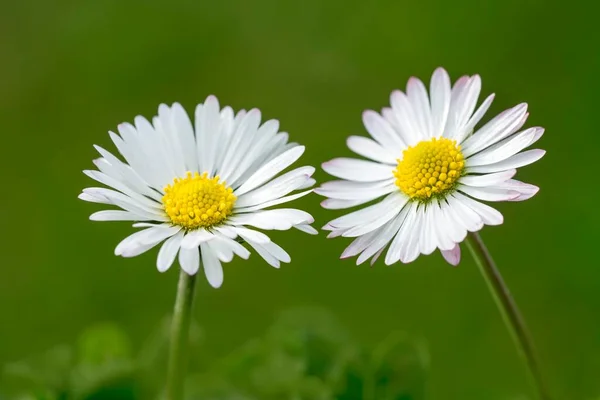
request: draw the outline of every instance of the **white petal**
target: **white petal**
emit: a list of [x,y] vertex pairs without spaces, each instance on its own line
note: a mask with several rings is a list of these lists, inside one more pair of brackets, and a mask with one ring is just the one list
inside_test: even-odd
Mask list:
[[[381,181],[370,183],[347,181],[333,181],[324,183],[320,188],[315,189],[316,193],[325,197],[348,200],[361,199],[367,198],[371,199],[380,197],[390,193],[398,189],[393,180],[393,179],[386,181]],[[330,184],[334,182],[340,182],[340,184]]]
[[222,138],[221,129],[221,119],[219,102],[215,96],[208,96],[203,104],[197,106],[195,114],[195,130],[199,170],[212,175],[215,170],[216,147]]
[[503,217],[501,213],[493,208],[487,205],[474,200],[457,192],[454,193],[454,197],[468,207],[478,214],[486,225],[499,225],[503,223]]
[[[274,144],[279,127],[279,121],[275,120],[269,120],[259,127],[256,133],[256,139],[251,144],[249,148],[244,155],[239,165],[230,177],[230,181],[231,185],[238,185],[238,181],[246,181],[255,171],[272,158],[275,158],[279,155],[274,152],[270,155],[268,149]],[[257,166],[258,162],[261,164]]]
[[297,188],[297,190],[301,190],[306,189],[313,187],[316,183],[316,180],[312,178],[311,178],[309,179],[308,179],[301,185]]
[[414,261],[419,256],[420,252],[419,238],[422,227],[422,221],[419,217],[423,215],[418,212],[418,207],[417,203],[414,203],[414,207],[410,210],[404,223],[397,235],[401,238],[401,244],[399,254],[399,259],[404,263],[408,263]]
[[155,218],[149,218],[138,215],[128,211],[116,210],[102,210],[94,213],[88,218],[93,221],[151,221]]
[[[164,136],[159,134],[145,117],[137,116],[134,121],[137,132],[138,144],[133,150],[142,154],[147,169],[151,174],[155,185],[169,181],[178,171],[174,169],[174,165],[165,147],[165,140]],[[120,125],[118,130],[121,132]]]
[[467,157],[509,136],[522,126],[523,119],[527,113],[527,104],[523,103],[501,113],[486,124],[466,140],[461,146],[463,154]]
[[375,254],[371,260],[370,265],[373,266],[377,260],[381,255],[384,251],[386,247],[387,246],[384,246]]
[[282,197],[252,206],[245,207],[235,208],[234,209],[236,213],[241,213],[250,212],[266,208],[271,207],[275,205],[286,203],[302,197],[314,191],[312,190],[308,190],[306,191],[287,196]]
[[[233,250],[225,240],[231,240],[224,237],[217,237],[213,240],[201,244],[199,247],[206,246],[212,251],[219,261],[226,263],[233,261],[234,254]],[[202,249],[201,254],[202,256]]]
[[386,180],[374,182],[357,182],[345,180],[337,180],[329,181],[322,183],[319,189],[333,192],[334,191],[346,192],[344,191],[368,191],[386,186],[394,183],[395,179],[396,178],[392,177]]
[[374,199],[349,200],[330,199],[326,199],[320,203],[323,208],[328,209],[344,209],[353,207],[362,204],[369,202]]
[[248,244],[270,265],[276,268],[280,268],[280,261],[264,247],[264,243],[262,244],[257,243],[252,241],[247,241]]
[[181,247],[179,251],[179,262],[181,267],[188,275],[192,275],[196,274],[199,268],[200,257],[198,248],[185,248]]
[[[233,136],[235,127],[235,117],[234,112],[231,107],[226,106],[220,111],[221,125],[221,129],[220,133],[223,137],[214,144],[215,151],[215,175],[220,175],[221,168],[223,167],[223,161]],[[242,110],[238,114],[240,117],[246,112]]]
[[380,202],[335,219],[329,222],[329,225],[337,229],[344,228],[349,228],[367,223],[376,219],[382,215],[392,207],[398,206],[401,208],[407,201],[407,197],[398,192],[386,196],[387,197]]
[[481,80],[478,74],[470,78],[461,92],[457,101],[456,107],[454,110],[456,122],[456,131],[452,137],[460,143],[469,132],[465,129],[472,115],[478,100],[481,88]]
[[392,92],[390,97],[390,101],[395,118],[396,128],[399,132],[401,138],[405,145],[403,148],[407,146],[413,146],[426,138],[419,130],[419,125],[416,119],[414,110],[409,100],[403,92],[397,90]]
[[443,257],[447,262],[453,266],[457,266],[459,264],[461,256],[460,245],[457,243],[453,249],[444,251],[445,250],[441,250],[441,253]]
[[238,187],[249,179],[258,169],[263,167],[264,165],[297,145],[294,143],[288,143],[288,136],[287,134],[282,137],[278,134],[266,140],[263,137],[266,130],[269,135],[274,123],[278,130],[278,122],[274,121],[268,121],[261,126],[257,126],[252,132],[248,132],[241,145],[238,149],[234,157],[234,167],[229,179],[230,179],[232,187]]
[[516,180],[511,179],[503,183],[495,186],[493,188],[513,190],[518,192],[519,196],[515,198],[508,200],[511,201],[523,201],[528,199],[534,196],[539,190],[537,186],[529,184]]
[[137,222],[133,224],[132,223],[132,227],[137,228],[144,228],[162,226],[170,226],[167,224],[163,224],[155,222]]
[[512,190],[491,188],[487,187],[483,188],[478,188],[462,185],[460,185],[456,188],[460,191],[470,196],[481,200],[488,201],[508,201],[516,198],[519,196],[519,192]]
[[140,201],[136,198],[129,197],[129,196],[111,189],[103,188],[93,187],[91,188],[85,188],[82,192],[100,198],[104,198],[111,202],[109,204],[115,204],[126,203],[138,209],[141,209],[153,215],[155,214],[163,216],[163,206],[145,197],[145,201]]
[[398,134],[390,124],[377,113],[371,110],[367,110],[362,114],[363,123],[370,135],[380,144],[387,149],[404,148],[406,146]]
[[[373,241],[360,255],[357,260],[357,265],[359,265],[375,254],[382,251],[389,242],[391,241],[398,231],[405,219],[410,207],[407,206],[403,208],[399,214],[391,221],[380,229],[378,231]],[[374,258],[378,258],[377,254]]]
[[458,118],[458,111],[462,105],[462,94],[464,91],[471,78],[468,76],[461,76],[454,84],[451,90],[451,98],[448,116],[443,132],[444,137],[451,138],[453,139],[457,134],[460,129]]
[[252,206],[264,203],[273,200],[278,199],[301,187],[310,177],[314,171],[314,167],[303,167],[291,171],[250,192],[240,195],[236,201],[236,206],[239,208]]
[[[377,238],[381,230],[375,230],[364,235],[358,237],[345,249],[340,257],[342,259],[352,257],[360,253],[369,247]],[[341,235],[344,230],[332,232],[328,237],[335,237]]]
[[[329,233],[326,237],[329,239],[341,236],[345,230],[343,229],[341,230],[335,230]],[[343,258],[345,257],[340,257]],[[369,235],[368,233],[367,235]]]
[[[449,237],[453,242],[458,243],[462,242],[466,237],[468,230],[468,224],[463,221],[459,219],[455,212],[445,200],[440,203],[442,219],[445,225],[445,231]],[[479,222],[472,226],[474,227],[479,227]]]
[[433,214],[430,210],[429,206],[425,207],[420,207],[420,216],[417,216],[418,221],[417,224],[420,228],[419,243],[420,252],[423,254],[428,255],[430,254],[437,248],[438,244],[432,220]]
[[472,167],[467,167],[467,172],[478,173],[488,173],[502,171],[509,169],[522,167],[530,164],[540,159],[545,155],[546,151],[538,149],[533,149],[524,152],[518,153],[502,161],[490,164]]
[[121,241],[115,248],[115,255],[126,257],[134,257],[150,249],[166,238],[171,236],[178,232],[178,228],[171,229],[171,227],[157,226],[136,232]]
[[111,175],[104,171],[108,175],[114,179],[120,181],[137,193],[150,197],[159,202],[161,201],[163,195],[151,188],[147,182],[130,166],[124,163],[111,153],[99,146],[94,145],[94,147],[102,156],[106,164],[110,165],[114,173]]
[[428,95],[425,87],[421,80],[412,76],[408,81],[406,93],[409,100],[415,113],[415,118],[419,126],[419,130],[424,138],[432,137],[431,130],[431,112]]
[[432,127],[431,136],[434,137],[438,137],[442,135],[447,120],[451,97],[451,88],[450,79],[446,71],[442,68],[437,68],[432,75],[430,86],[431,108]]
[[339,178],[360,182],[370,182],[388,179],[393,176],[393,167],[389,165],[381,164],[363,160],[348,158],[337,158],[322,164],[322,168],[328,173]]
[[78,195],[78,198],[81,200],[94,203],[113,205],[112,201],[101,195],[97,193],[92,194],[83,192]]
[[235,226],[244,225],[248,225],[267,230],[289,230],[293,225],[308,224],[314,222],[314,218],[309,214],[303,211],[295,209],[277,209],[237,215],[230,218],[228,223]]
[[397,162],[395,158],[383,146],[371,139],[360,136],[350,136],[347,140],[347,147],[357,154],[365,157],[377,162],[395,165]]
[[236,196],[239,196],[256,188],[269,180],[296,161],[305,151],[305,146],[296,146],[274,159],[267,163],[253,174],[246,182],[235,191]]
[[450,195],[446,199],[449,205],[449,211],[448,215],[453,218],[456,224],[462,226],[470,232],[475,232],[481,229],[484,224],[480,216],[471,209],[454,197],[454,195]]
[[222,226],[217,226],[213,229],[222,235],[231,239],[236,239],[238,236],[233,227],[225,225],[220,225]]
[[232,230],[241,237],[248,242],[254,242],[260,244],[265,244],[271,241],[268,236],[260,232],[246,228],[240,227],[231,227]]
[[467,158],[466,165],[470,167],[495,163],[507,159],[530,145],[537,134],[539,128],[531,128],[514,135],[487,148],[479,153]]
[[201,228],[187,233],[183,239],[181,243],[181,247],[188,249],[196,248],[202,243],[214,239],[214,234],[206,230]]
[[[163,157],[163,162],[157,166],[153,165],[146,169],[165,168],[173,176],[182,176],[187,170],[183,154],[183,146],[180,142],[180,137],[176,127],[173,122],[173,116],[172,109],[164,104],[160,104],[158,108],[158,116],[152,117],[152,128],[145,127],[148,134],[144,135],[144,142],[150,138],[155,142],[153,153],[159,152]],[[144,162],[148,165],[148,160],[152,159],[151,153],[140,151],[141,144],[136,147],[132,146],[131,151],[138,154],[144,158]],[[163,175],[160,173],[161,179]]]
[[193,128],[192,123],[187,113],[179,103],[173,103],[171,110],[171,122],[174,129],[173,137],[176,135],[180,148],[186,170],[190,171],[194,171],[199,167],[196,148],[196,141]]
[[159,272],[164,272],[170,268],[174,261],[178,251],[180,247],[181,242],[183,238],[183,231],[180,231],[175,235],[166,240],[161,247],[158,254],[157,261],[157,268]]
[[307,224],[298,224],[300,225],[296,225],[293,227],[303,232],[307,233],[311,235],[317,235],[318,233],[317,229]]
[[483,175],[468,175],[460,178],[459,182],[464,185],[476,187],[483,187],[495,185],[499,184],[513,177],[516,173],[516,169],[509,169],[501,172]]
[[265,165],[265,164],[278,157],[285,152],[298,145],[294,143],[288,143],[289,136],[286,132],[281,132],[276,134],[274,138],[265,144],[260,152],[260,155],[256,155],[256,159],[246,171],[242,171],[239,169],[235,169],[231,176],[239,176],[239,178],[235,181],[230,182],[232,187],[238,187],[249,179],[257,170]]
[[495,97],[495,94],[491,94],[486,98],[477,110],[472,116],[467,123],[463,129],[463,133],[456,138],[457,142],[461,143],[471,134],[475,127],[483,117],[488,110],[492,103]]
[[417,203],[413,202],[403,209],[403,217],[401,226],[391,243],[385,258],[385,264],[388,265],[394,264],[400,260],[402,253],[402,249],[407,244],[406,242],[416,236],[409,233],[413,230],[416,215]]
[[230,176],[236,171],[237,167],[241,161],[251,142],[251,139],[255,134],[260,124],[261,116],[260,110],[253,109],[246,113],[237,113],[241,117],[236,116],[235,129],[230,139],[222,161],[221,166],[217,168],[217,172],[224,181],[229,181]]
[[530,145],[531,145],[538,141],[543,135],[545,131],[545,129],[541,127],[537,127],[536,133],[535,134],[532,140],[529,144]]
[[206,243],[201,243],[201,252],[203,268],[207,279],[210,285],[215,288],[219,288],[223,282],[223,270],[221,264],[219,260],[214,253],[211,247]]
[[236,241],[224,235],[218,235],[216,240],[226,246],[228,246],[231,251],[235,254],[244,259],[248,259],[251,253],[242,245]]
[[430,223],[431,225],[431,229],[437,240],[437,247],[442,250],[448,250],[453,248],[455,243],[452,239],[456,234],[456,227],[451,224],[451,222],[446,219],[445,215],[442,211],[438,201],[433,201],[427,206],[427,211],[431,213]]
[[141,195],[128,187],[123,183],[112,178],[101,172],[92,170],[85,170],[84,173],[91,178],[122,193],[123,195],[135,200],[135,203],[138,207],[150,210],[152,212],[156,212],[156,208],[161,206],[156,201],[148,199],[147,197]]
[[141,244],[147,244],[158,243],[178,233],[182,229],[178,226],[162,225],[158,225],[153,227],[149,230],[148,234],[139,240]]
[[121,241],[116,247],[113,253],[118,256],[122,255],[123,251],[128,248],[135,245],[139,240],[148,234],[152,228],[148,228],[150,229],[141,230],[134,233],[128,236]]
[[280,261],[286,263],[290,263],[291,259],[290,255],[282,248],[274,242],[270,242],[268,243],[260,245],[263,247],[271,254]]
[[156,246],[159,243],[137,243],[137,242],[132,244],[128,247],[120,254],[122,257],[129,258],[135,257],[146,252]]
[[395,200],[388,207],[383,210],[381,214],[376,216],[373,220],[355,226],[342,234],[345,237],[355,237],[363,235],[376,229],[387,223],[392,219],[397,216],[408,201],[408,197],[397,194],[399,195],[394,196]]

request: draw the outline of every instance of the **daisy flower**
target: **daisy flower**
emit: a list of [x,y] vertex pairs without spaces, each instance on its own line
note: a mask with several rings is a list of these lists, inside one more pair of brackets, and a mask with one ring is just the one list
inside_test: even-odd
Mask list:
[[217,289],[223,280],[222,262],[230,262],[235,254],[247,260],[251,252],[239,242],[248,244],[268,263],[275,267],[290,260],[288,253],[255,228],[266,230],[287,230],[293,227],[311,234],[317,233],[310,225],[314,220],[307,212],[289,208],[269,209],[274,206],[294,200],[311,192],[310,188],[315,182],[311,177],[315,170],[312,166],[304,166],[279,175],[285,169],[300,158],[306,148],[294,143],[288,143],[288,133],[279,132],[279,122],[271,119],[261,125],[261,112],[256,109],[235,113],[229,106],[221,109],[215,96],[210,96],[196,107],[194,125],[180,104],[160,105],[156,116],[150,122],[142,116],[135,117],[134,124],[124,123],[118,126],[118,134],[108,132],[124,161],[99,146],[94,146],[102,157],[93,161],[98,170],[83,171],[87,176],[108,187],[85,188],[78,198],[87,201],[111,205],[119,208],[93,213],[89,219],[96,221],[136,221],[133,226],[142,229],[119,242],[114,253],[124,257],[138,256],[162,242],[157,259],[157,269],[162,272],[168,270],[177,256],[181,268],[189,275],[196,274],[202,264],[208,283]]
[[357,265],[372,257],[371,265],[388,248],[384,261],[388,265],[401,261],[408,264],[422,254],[429,254],[438,248],[449,264],[456,265],[460,262],[460,246],[468,232],[477,232],[485,225],[498,225],[504,221],[501,213],[480,201],[522,201],[530,198],[539,191],[535,186],[512,179],[518,168],[539,160],[546,152],[538,149],[522,151],[537,141],[543,134],[543,128],[537,127],[520,130],[528,117],[527,104],[522,103],[501,113],[480,128],[476,128],[493,101],[495,95],[488,96],[476,109],[482,81],[478,75],[461,77],[452,87],[446,70],[438,67],[431,79],[429,94],[421,80],[414,78],[408,80],[406,92],[394,91],[391,95],[391,107],[382,109],[381,114],[371,111],[363,112],[363,122],[371,138],[351,135],[346,142],[351,151],[368,159],[337,158],[323,164],[323,169],[329,174],[341,179],[325,183],[315,191],[328,198],[321,205],[329,209],[344,209],[379,200],[374,204],[331,221],[323,229],[331,231],[328,237],[342,236],[356,238],[343,252],[342,258],[358,256]]

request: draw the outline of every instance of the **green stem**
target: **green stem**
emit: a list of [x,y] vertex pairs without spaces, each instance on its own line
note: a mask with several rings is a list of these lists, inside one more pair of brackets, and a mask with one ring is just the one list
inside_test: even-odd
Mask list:
[[540,400],[549,400],[550,398],[542,377],[536,355],[534,346],[524,321],[512,296],[483,241],[478,233],[469,233],[466,241],[467,245],[487,283],[489,289],[516,344],[520,354],[524,359],[527,365]]
[[187,363],[187,351],[189,336],[189,331],[194,294],[196,275],[189,275],[181,269],[180,273],[171,329],[171,338],[168,363],[166,394],[166,400],[182,400],[184,392],[184,385]]

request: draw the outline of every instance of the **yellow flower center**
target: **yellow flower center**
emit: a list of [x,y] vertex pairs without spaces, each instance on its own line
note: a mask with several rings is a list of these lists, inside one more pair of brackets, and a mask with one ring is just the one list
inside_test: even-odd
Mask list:
[[175,178],[173,184],[169,184],[164,188],[165,194],[162,199],[165,211],[174,225],[178,225],[188,230],[192,230],[202,227],[207,228],[223,222],[232,212],[236,199],[231,188],[226,186],[225,182],[219,182],[219,176],[208,178],[207,172],[201,175],[197,172],[193,175],[188,171],[186,178]]
[[434,138],[428,141],[422,141],[415,145],[404,150],[402,160],[398,160],[398,164],[394,172],[396,179],[395,184],[407,195],[413,200],[426,201],[434,197],[439,197],[453,190],[464,169],[464,157],[459,146],[456,141],[445,138]]

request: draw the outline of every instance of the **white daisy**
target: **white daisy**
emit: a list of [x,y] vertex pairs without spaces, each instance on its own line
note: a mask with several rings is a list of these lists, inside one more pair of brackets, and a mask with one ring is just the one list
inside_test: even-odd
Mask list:
[[478,201],[521,201],[531,198],[539,188],[513,179],[517,168],[536,162],[546,151],[537,149],[520,152],[541,138],[544,128],[534,127],[518,132],[527,119],[527,103],[520,104],[503,112],[474,132],[475,127],[491,105],[494,95],[489,95],[476,110],[482,80],[478,75],[461,77],[452,88],[446,71],[439,67],[432,76],[429,96],[423,83],[417,78],[409,79],[406,92],[394,91],[391,95],[391,108],[383,108],[381,115],[371,110],[363,113],[363,122],[372,138],[353,136],[348,138],[347,145],[355,153],[369,159],[337,158],[323,164],[323,169],[329,174],[342,179],[325,183],[314,191],[329,198],[321,203],[324,208],[343,209],[367,203],[385,196],[380,202],[330,221],[323,229],[331,231],[328,237],[344,236],[357,238],[342,253],[342,258],[359,255],[357,265],[372,257],[371,265],[388,248],[384,263],[411,262],[421,254],[429,254],[438,248],[449,263],[457,265],[460,260],[460,246],[468,232],[478,231],[485,225],[497,225],[503,223],[503,217],[497,210]]
[[163,273],[171,266],[178,254],[180,267],[190,275],[196,274],[201,264],[210,284],[216,288],[221,286],[223,279],[222,262],[230,262],[235,254],[247,260],[250,253],[240,242],[246,242],[272,266],[279,267],[281,262],[289,262],[291,257],[265,234],[249,227],[267,230],[287,230],[293,227],[311,234],[317,233],[310,225],[314,220],[310,214],[296,209],[266,209],[305,196],[313,190],[290,193],[311,187],[315,182],[311,177],[315,170],[311,165],[298,168],[276,177],[281,172],[300,158],[306,148],[288,141],[288,133],[278,132],[279,122],[271,119],[260,126],[261,114],[257,109],[235,113],[229,106],[221,109],[215,96],[209,96],[205,103],[196,106],[194,126],[180,104],[160,105],[152,123],[140,116],[135,118],[135,124],[124,123],[118,126],[119,135],[109,132],[111,138],[125,162],[98,146],[94,146],[102,157],[94,161],[99,171],[93,170],[83,171],[87,176],[113,189],[96,187],[84,189],[79,198],[86,201],[114,205],[121,209],[100,211],[89,216],[94,221],[138,221],[132,226],[143,229],[120,241],[114,253],[124,257],[133,257],[145,252],[164,241],[157,257],[157,269]]

